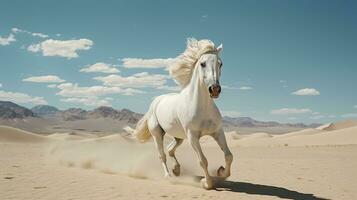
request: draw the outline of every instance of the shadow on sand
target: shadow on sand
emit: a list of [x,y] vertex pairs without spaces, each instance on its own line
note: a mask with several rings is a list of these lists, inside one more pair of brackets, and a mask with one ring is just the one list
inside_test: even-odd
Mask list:
[[[215,190],[220,191],[228,191],[242,193],[257,195],[261,195],[270,196],[288,199],[299,200],[329,200],[325,198],[318,197],[313,194],[304,193],[292,190],[291,190],[281,187],[266,185],[257,184],[245,182],[237,182],[225,180],[221,178],[216,177],[215,176],[214,181]],[[197,177],[196,176],[197,180],[199,180],[203,177]]]

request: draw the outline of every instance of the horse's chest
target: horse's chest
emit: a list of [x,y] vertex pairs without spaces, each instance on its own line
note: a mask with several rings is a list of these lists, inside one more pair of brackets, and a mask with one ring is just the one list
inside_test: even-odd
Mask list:
[[190,128],[194,130],[200,131],[203,135],[213,133],[211,132],[216,132],[220,125],[221,124],[219,120],[209,119],[211,118],[208,118],[204,119],[200,119],[192,120],[190,124]]
[[216,130],[218,126],[218,122],[211,119],[205,119],[207,120],[202,120],[199,125],[199,126],[202,132],[203,131],[207,131],[209,132],[214,131]]

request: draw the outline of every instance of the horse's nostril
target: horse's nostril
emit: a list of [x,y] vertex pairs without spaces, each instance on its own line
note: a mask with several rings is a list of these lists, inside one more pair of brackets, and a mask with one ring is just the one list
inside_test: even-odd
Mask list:
[[211,85],[208,89],[209,89],[209,93],[212,93],[213,92],[212,87]]
[[216,84],[213,85],[208,88],[210,94],[214,94],[212,93],[216,94],[219,94],[221,92],[221,88],[220,85]]
[[221,88],[218,84],[217,89],[219,94],[221,92]]

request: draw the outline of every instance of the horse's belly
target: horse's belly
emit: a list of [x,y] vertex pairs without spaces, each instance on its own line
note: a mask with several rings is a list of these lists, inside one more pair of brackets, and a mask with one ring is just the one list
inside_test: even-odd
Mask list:
[[183,128],[178,120],[173,120],[169,122],[167,120],[166,123],[162,121],[161,121],[160,125],[167,135],[169,135],[178,138],[185,139],[186,137],[186,135]]
[[185,139],[186,137],[186,135],[182,127],[183,126],[176,126],[172,127],[168,130],[166,130],[166,134],[167,134],[176,138]]

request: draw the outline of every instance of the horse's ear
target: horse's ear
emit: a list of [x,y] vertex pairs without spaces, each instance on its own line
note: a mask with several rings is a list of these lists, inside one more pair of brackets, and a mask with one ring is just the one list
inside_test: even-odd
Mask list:
[[221,44],[216,48],[218,52],[221,52],[223,49],[223,44]]

